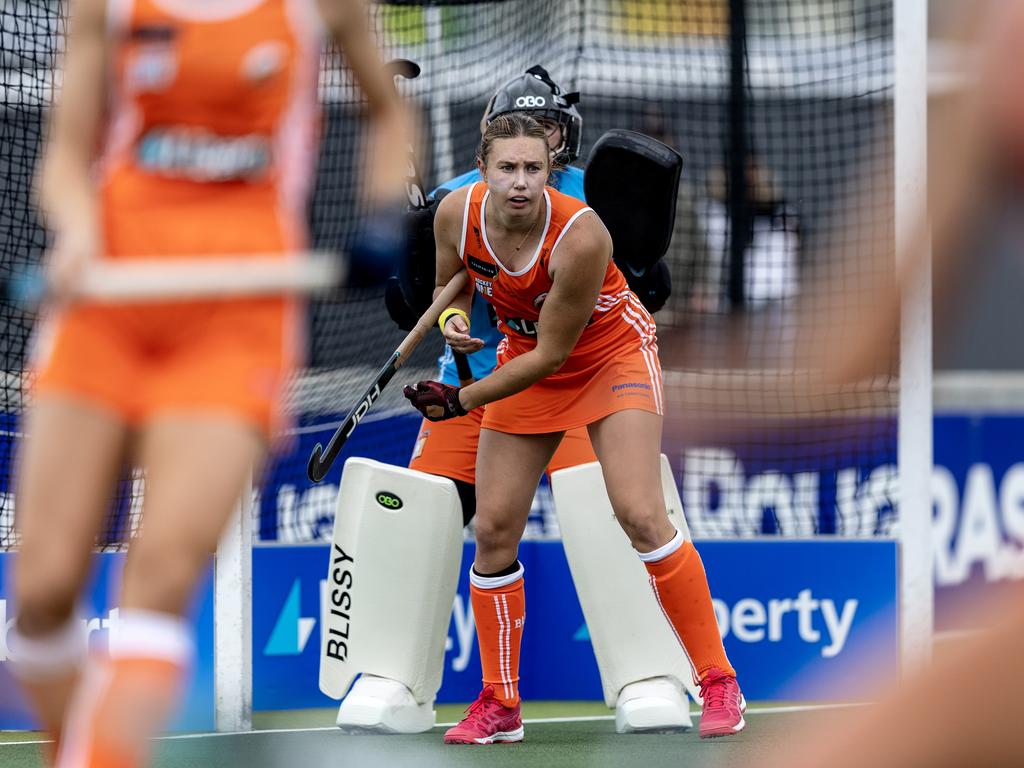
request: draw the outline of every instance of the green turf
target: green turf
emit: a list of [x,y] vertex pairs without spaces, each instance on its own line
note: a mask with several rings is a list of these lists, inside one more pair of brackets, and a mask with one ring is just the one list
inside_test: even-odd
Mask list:
[[[11,731],[2,731],[0,734],[0,744],[11,742],[31,741],[41,741],[46,739],[46,736],[37,732]],[[3,765],[2,761],[0,761],[0,765]]]
[[[335,768],[346,765],[361,768],[440,768],[485,765],[489,768],[584,768],[624,767],[642,761],[644,768],[678,767],[707,768],[757,764],[767,748],[782,746],[796,719],[807,715],[750,713],[746,731],[732,738],[702,741],[695,732],[680,734],[616,735],[613,720],[554,723],[526,723],[526,740],[521,744],[486,747],[455,747],[442,744],[441,729],[413,736],[355,736],[343,734],[332,727],[333,710],[306,710],[286,713],[259,713],[256,724],[261,729],[322,727],[326,730],[286,733],[258,733],[164,740],[158,744],[155,768],[273,768],[297,766],[304,768]],[[608,715],[608,709],[591,702],[544,702],[524,705],[524,718]],[[5,768],[42,768],[40,745],[0,745],[0,764]],[[455,720],[462,708],[439,707],[439,722]],[[31,735],[17,734],[18,740],[26,740]]]
[[[254,714],[254,729],[305,728],[334,726],[337,708],[260,712]],[[543,701],[539,702],[522,702],[522,716],[527,719],[561,717],[611,716],[613,712],[600,701]],[[435,707],[438,723],[456,722],[463,717],[466,704],[442,704]]]

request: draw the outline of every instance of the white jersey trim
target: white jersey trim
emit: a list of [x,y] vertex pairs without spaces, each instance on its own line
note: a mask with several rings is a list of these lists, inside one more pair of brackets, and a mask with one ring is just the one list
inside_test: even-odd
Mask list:
[[107,0],[106,17],[108,36],[110,40],[116,40],[128,28],[134,6],[134,0]]
[[[329,36],[329,31],[319,8],[316,0],[286,0],[286,12],[294,22],[300,24],[315,38],[322,43]],[[319,55],[318,57],[318,72],[319,70]]]
[[563,227],[551,248],[552,257],[562,239],[579,217],[585,213],[593,211],[593,209],[589,207],[584,207],[572,215]]
[[641,339],[639,350],[645,362],[651,381],[655,407],[659,415],[664,415],[663,388],[660,363],[657,356],[656,327],[649,314],[633,296],[629,295],[626,299],[626,304],[620,316],[624,321],[636,330]]
[[465,245],[468,232],[468,222],[471,202],[474,189],[481,182],[475,182],[469,186],[464,207],[462,230],[459,245],[459,257],[461,262],[465,263]]
[[[123,85],[111,67],[106,76],[108,84],[108,113],[112,116],[106,125],[102,151],[97,166],[101,176],[105,176],[118,164],[124,162],[126,154],[139,131],[141,123],[141,116],[135,102],[125,94]],[[110,40],[117,40],[129,29],[135,6],[135,0],[109,0],[107,7],[107,32]]]
[[[307,209],[315,176],[320,139],[316,126],[320,111],[316,83],[319,70],[323,33],[318,14],[311,0],[285,0],[285,13],[297,46],[295,66],[287,106],[279,121],[274,137],[274,152],[278,175],[277,186],[279,205],[290,217],[302,217]],[[304,243],[296,247],[305,247]]]
[[489,188],[481,203],[480,219],[481,223],[482,239],[488,253],[502,271],[513,277],[518,277],[527,274],[534,266],[539,258],[542,248],[548,233],[552,215],[552,206],[547,189],[543,190],[546,207],[545,224],[535,251],[526,266],[521,270],[513,271],[504,266],[495,254],[488,240],[485,218],[486,203],[489,197]]
[[169,14],[182,18],[194,21],[207,22],[222,21],[244,15],[254,10],[267,0],[218,0],[214,3],[209,0],[151,0],[154,4]]

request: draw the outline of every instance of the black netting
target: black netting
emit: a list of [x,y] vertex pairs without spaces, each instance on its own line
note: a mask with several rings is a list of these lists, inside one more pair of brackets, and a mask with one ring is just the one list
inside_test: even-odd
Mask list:
[[[472,168],[482,110],[495,87],[534,64],[543,64],[565,91],[580,91],[584,123],[581,167],[593,142],[609,128],[629,128],[660,137],[683,153],[685,166],[673,240],[666,258],[675,290],[658,317],[669,408],[665,448],[678,474],[692,528],[702,535],[747,535],[758,532],[871,534],[885,531],[891,516],[895,483],[894,383],[880,378],[839,393],[797,397],[818,375],[802,366],[802,350],[814,339],[797,333],[794,304],[820,273],[833,278],[821,304],[832,311],[853,305],[886,269],[892,236],[892,0],[506,0],[499,2],[379,3],[371,9],[387,58],[406,57],[421,65],[421,77],[399,85],[423,121],[420,173],[428,188]],[[323,486],[310,487],[304,466],[313,442],[326,442],[332,429],[402,337],[384,311],[381,291],[353,292],[311,307],[311,366],[297,378],[290,404],[299,424],[267,476],[257,503],[261,539],[300,541],[329,535],[341,462],[349,455],[364,455],[400,465],[408,460],[418,422],[399,396],[401,384],[430,374],[441,343],[436,335],[426,341],[359,429]],[[2,278],[39,257],[45,240],[27,196],[41,137],[41,110],[50,100],[51,69],[64,31],[58,4],[44,0],[9,1],[0,12],[4,109],[0,147]],[[344,250],[358,220],[356,180],[361,149],[361,102],[337,56],[327,55],[321,84],[327,122],[311,217],[316,246]],[[31,318],[7,305],[2,311],[5,374],[0,517],[0,548],[13,545],[10,458],[16,441],[24,351]],[[542,494],[529,530],[543,536],[558,532]],[[131,510],[130,490],[141,486],[125,480],[118,506],[122,528]],[[694,413],[721,415],[713,429],[691,423]]]

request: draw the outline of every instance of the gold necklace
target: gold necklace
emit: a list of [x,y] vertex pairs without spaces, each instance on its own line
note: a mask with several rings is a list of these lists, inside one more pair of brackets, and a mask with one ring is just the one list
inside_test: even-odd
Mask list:
[[534,220],[526,234],[520,242],[515,248],[514,253],[518,253],[527,240],[534,230],[539,216],[535,216]]

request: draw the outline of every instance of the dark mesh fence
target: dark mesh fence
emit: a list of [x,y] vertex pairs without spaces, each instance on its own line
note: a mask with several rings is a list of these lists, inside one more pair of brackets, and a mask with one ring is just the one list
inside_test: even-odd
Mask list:
[[[804,367],[802,352],[815,339],[798,333],[794,305],[820,274],[832,278],[821,305],[837,311],[858,302],[887,269],[892,235],[892,0],[507,0],[494,2],[377,3],[371,10],[387,58],[406,57],[422,67],[420,77],[399,84],[423,121],[418,167],[428,189],[471,168],[485,102],[500,84],[534,64],[542,64],[565,91],[580,91],[584,123],[581,167],[594,141],[611,127],[640,130],[675,146],[686,159],[673,239],[667,258],[674,293],[658,317],[669,410],[664,448],[677,471],[692,529],[698,535],[845,533],[871,535],[888,529],[895,495],[895,386],[887,378],[816,397],[793,395],[815,385],[818,374]],[[363,455],[399,465],[407,462],[419,421],[400,397],[401,384],[430,376],[441,347],[439,334],[427,339],[358,430],[325,484],[311,488],[304,467],[313,443],[324,441],[402,337],[384,311],[382,290],[350,291],[335,300],[318,302],[310,309],[310,366],[298,376],[289,402],[299,427],[286,437],[257,497],[260,539],[302,541],[329,536],[341,463],[347,455]],[[0,279],[39,259],[46,241],[28,196],[65,26],[57,2],[10,0],[0,9],[2,112],[0,128]],[[358,181],[362,142],[362,102],[338,56],[325,53],[322,86],[326,126],[310,219],[317,247],[345,250],[358,220]],[[17,445],[25,349],[33,317],[6,304],[0,310],[4,375],[0,478],[0,547],[14,546],[11,455]],[[139,482],[124,481],[107,541],[117,542],[138,502]],[[557,535],[557,525],[542,495],[530,523],[532,535]],[[691,417],[715,413],[712,427]]]

